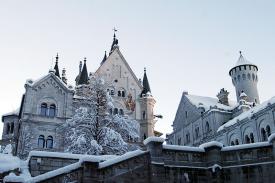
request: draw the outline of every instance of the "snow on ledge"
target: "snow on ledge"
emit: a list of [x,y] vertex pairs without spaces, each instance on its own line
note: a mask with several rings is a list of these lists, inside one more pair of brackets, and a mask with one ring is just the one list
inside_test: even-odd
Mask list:
[[230,151],[239,150],[253,148],[265,147],[270,146],[272,145],[268,142],[256,142],[258,143],[244,144],[232,146],[223,147],[222,150],[223,151]]
[[150,142],[158,142],[162,143],[166,140],[164,138],[152,136],[150,137],[149,137],[143,141],[143,144],[146,145]]
[[199,148],[201,148],[205,149],[211,147],[216,147],[214,146],[218,147],[223,148],[224,145],[222,143],[215,141],[210,141],[212,142],[208,142],[200,145]]
[[132,151],[125,154],[109,160],[107,160],[99,164],[99,168],[104,168],[109,166],[120,162],[131,158],[135,157],[139,155],[145,154],[146,152],[147,151],[136,150],[134,151]]
[[268,142],[271,143],[272,143],[273,140],[275,140],[275,133],[271,134],[268,138]]
[[163,149],[172,150],[184,151],[197,152],[205,152],[205,150],[203,148],[197,147],[184,146],[174,145],[163,145]]

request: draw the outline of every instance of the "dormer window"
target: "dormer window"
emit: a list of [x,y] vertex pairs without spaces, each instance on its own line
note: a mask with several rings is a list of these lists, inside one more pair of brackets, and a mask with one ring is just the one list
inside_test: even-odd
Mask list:
[[40,114],[43,116],[47,116],[47,104],[46,103],[42,103],[41,105],[41,109]]

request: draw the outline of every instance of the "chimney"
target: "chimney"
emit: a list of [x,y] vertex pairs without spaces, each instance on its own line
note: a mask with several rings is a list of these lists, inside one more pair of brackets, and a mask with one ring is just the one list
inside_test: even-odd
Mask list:
[[223,88],[222,88],[218,94],[217,95],[218,100],[219,98],[219,103],[221,103],[221,104],[229,106],[228,98],[229,92]]

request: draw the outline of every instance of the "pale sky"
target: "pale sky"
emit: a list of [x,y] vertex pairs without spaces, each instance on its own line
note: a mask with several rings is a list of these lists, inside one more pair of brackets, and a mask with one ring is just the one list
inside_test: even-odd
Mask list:
[[[101,0],[51,0],[43,1],[39,0],[9,1],[0,0],[0,82],[1,86],[0,105],[0,115],[19,107],[24,88],[25,81],[30,78],[35,79],[47,74],[53,63],[53,59],[58,51],[60,58],[60,68],[66,67],[69,83],[73,84],[78,71],[78,62],[87,56],[88,70],[93,73],[99,66],[105,50],[109,51],[112,42],[113,26],[119,30],[117,34],[121,51],[138,78],[142,77],[144,67],[146,67],[152,93],[157,101],[156,108],[156,113],[165,117],[156,124],[156,130],[169,134],[172,130],[171,126],[183,91],[187,91],[191,94],[215,97],[221,88],[226,88],[230,93],[230,99],[236,100],[235,92],[228,73],[229,69],[235,64],[239,56],[238,51],[242,50],[245,57],[259,67],[259,82],[258,86],[261,102],[275,96],[274,86],[275,80],[275,1],[261,0],[194,0],[190,1],[184,0],[149,0],[132,1],[128,0],[105,1]],[[0,135],[2,132],[2,122],[0,128]]]

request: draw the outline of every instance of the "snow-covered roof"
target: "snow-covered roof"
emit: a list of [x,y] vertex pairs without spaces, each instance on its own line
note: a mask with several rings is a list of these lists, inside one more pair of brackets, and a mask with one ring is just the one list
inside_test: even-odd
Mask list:
[[20,108],[19,108],[15,110],[5,114],[2,115],[4,116],[9,116],[14,115],[18,116],[20,111]]
[[223,125],[218,128],[217,132],[218,132],[237,123],[238,122],[243,120],[247,118],[251,118],[253,114],[254,114],[264,109],[269,105],[271,105],[275,103],[275,97],[273,97],[269,100],[264,102],[263,103],[256,106],[245,112],[244,112],[238,116],[227,122]]
[[143,141],[144,146],[145,145],[146,145],[150,142],[158,142],[162,143],[166,140],[164,138],[152,136],[147,138]]
[[256,65],[252,63],[245,58],[243,56],[241,52],[240,55],[240,56],[235,66],[235,67],[243,65]]
[[272,145],[268,142],[256,142],[258,143],[244,144],[232,146],[223,147],[222,150],[223,151],[230,151],[239,150],[253,148],[265,147],[270,146]]
[[236,105],[236,103],[235,102],[229,101],[229,106],[219,103],[219,100],[216,98],[207,97],[203,96],[190,95],[188,94],[189,95],[185,95],[191,103],[197,107],[203,107],[205,110],[206,111],[210,110],[211,107],[215,107],[215,105],[218,109],[227,110],[233,110]]
[[163,149],[172,150],[184,151],[197,152],[205,152],[205,150],[203,148],[197,147],[181,146],[177,145],[163,145]]
[[222,143],[215,141],[210,141],[212,142],[208,142],[200,145],[199,148],[205,149],[211,147],[218,147],[223,148],[224,145]]

